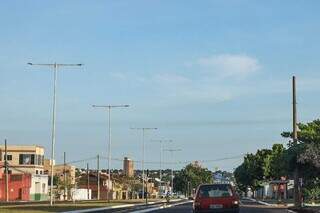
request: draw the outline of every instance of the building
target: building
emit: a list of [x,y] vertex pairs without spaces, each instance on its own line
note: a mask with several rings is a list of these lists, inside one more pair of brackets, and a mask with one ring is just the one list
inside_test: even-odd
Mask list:
[[[37,174],[44,174],[44,148],[40,146],[34,145],[22,146],[24,145],[8,145],[7,148],[7,153],[8,157],[7,158],[9,166],[9,173],[22,174],[22,173]],[[4,145],[0,145],[0,162],[4,162],[5,149]],[[4,168],[0,168],[0,172],[4,173]]]
[[193,161],[192,164],[192,166],[200,168],[202,168],[202,166],[200,162],[201,161]]
[[[57,199],[64,200],[68,200],[72,199],[72,193],[71,189],[74,188],[75,184],[75,179],[76,167],[68,164],[63,164],[55,165],[54,163],[53,168],[53,175],[59,177],[59,181],[60,185],[55,191],[55,193],[57,197]],[[51,177],[51,160],[45,158],[44,163],[44,174],[45,174]]]
[[[76,186],[76,193],[78,189],[83,189],[88,191],[89,188],[89,198],[86,199],[97,199],[98,195],[98,188],[97,184],[98,182],[97,173],[91,172],[89,172],[89,186],[88,183],[88,177],[86,173],[83,174],[79,177],[78,182]],[[100,173],[100,199],[105,200],[109,198],[110,199],[114,199],[115,195],[114,188],[115,190],[114,184],[113,182],[109,180],[108,175]]]
[[[9,201],[29,201],[30,199],[30,195],[31,179],[31,175],[29,174],[9,174],[8,177],[8,193]],[[0,173],[0,201],[6,201],[6,178],[4,173]]]
[[[25,201],[28,196],[28,200],[36,201],[47,200],[48,192],[48,176],[44,174],[44,148],[40,146],[34,145],[7,145],[8,173],[13,175],[14,178],[9,179],[9,184],[15,184],[15,181],[20,181],[23,186],[27,185],[25,181],[30,181],[29,186],[30,190],[26,190],[26,187],[21,188],[22,195],[17,196]],[[0,147],[0,164],[4,165],[5,153],[5,148],[2,144]],[[0,167],[0,174],[4,172],[4,167]],[[23,192],[28,193],[28,195],[23,195]]]
[[125,157],[123,161],[123,169],[124,175],[128,176],[129,177],[135,176],[134,175],[134,168],[133,161],[127,157]]
[[49,200],[48,199],[48,175],[33,174],[31,177],[31,181],[30,196],[30,200],[37,201]]
[[[53,174],[54,176],[58,176],[61,182],[64,182],[64,174],[66,175],[67,181],[69,184],[74,185],[75,183],[75,177],[76,167],[72,165],[66,164],[67,165],[61,164],[57,165],[54,165],[54,170]],[[46,159],[44,161],[44,173],[49,175],[50,177],[51,173],[51,167],[50,160]]]

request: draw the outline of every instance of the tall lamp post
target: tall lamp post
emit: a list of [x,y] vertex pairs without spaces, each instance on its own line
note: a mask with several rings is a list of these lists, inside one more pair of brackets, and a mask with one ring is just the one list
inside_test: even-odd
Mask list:
[[107,199],[109,202],[109,192],[110,184],[109,184],[111,180],[111,170],[110,172],[111,166],[111,109],[114,108],[125,108],[130,106],[128,105],[92,105],[92,107],[97,108],[103,108],[108,110],[108,166],[108,177],[107,192]]
[[[173,158],[173,153],[175,152],[182,151],[182,149],[165,149],[163,150],[171,153],[172,160]],[[173,182],[174,178],[173,173],[173,167],[172,165],[171,174],[171,189],[172,187],[171,191],[172,190],[171,194],[173,195],[173,185],[174,187]]]
[[162,155],[163,147],[163,143],[170,142],[172,142],[172,140],[150,140],[154,142],[159,142],[160,146],[160,167],[159,174],[160,182],[160,186],[162,186]]
[[65,66],[72,67],[77,66],[81,66],[84,64],[63,64],[59,63],[47,64],[42,64],[28,63],[28,65],[35,66],[46,66],[53,67],[53,73],[54,77],[53,82],[53,93],[52,120],[52,132],[51,139],[52,137],[51,144],[51,175],[50,194],[50,204],[52,207],[53,203],[53,173],[54,167],[53,167],[55,155],[55,150],[56,130],[56,93],[57,77],[58,69],[61,67],[67,67]]
[[137,130],[142,130],[142,156],[143,154],[142,161],[142,183],[143,181],[142,186],[142,199],[144,199],[144,193],[145,191],[144,186],[145,172],[144,174],[145,167],[144,169],[145,153],[145,131],[148,130],[157,130],[157,128],[144,127],[142,128],[132,128],[130,129]]

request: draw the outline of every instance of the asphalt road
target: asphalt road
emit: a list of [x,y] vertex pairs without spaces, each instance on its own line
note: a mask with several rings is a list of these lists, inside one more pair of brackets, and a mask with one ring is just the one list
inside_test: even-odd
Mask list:
[[[287,213],[287,210],[282,208],[269,207],[267,206],[260,205],[256,203],[248,201],[244,201],[240,208],[240,213]],[[159,213],[192,213],[192,203],[188,203],[188,204],[179,205],[174,207],[160,210],[156,211],[154,211],[152,212]]]

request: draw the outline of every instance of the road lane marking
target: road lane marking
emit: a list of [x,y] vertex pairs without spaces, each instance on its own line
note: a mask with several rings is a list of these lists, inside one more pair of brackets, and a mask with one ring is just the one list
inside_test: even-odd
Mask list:
[[159,207],[151,208],[142,210],[138,210],[130,213],[143,213],[150,212],[163,209],[168,208],[170,208],[176,206],[185,204],[194,202],[192,201],[184,201],[186,202],[181,202],[173,204],[165,205]]
[[[63,212],[64,213],[86,213],[98,211],[108,210],[113,209],[125,208],[134,207],[143,206],[146,204],[144,203],[141,203],[137,204],[127,204],[112,206],[104,207],[92,208],[80,210],[75,210]],[[165,203],[165,201],[162,201],[158,202],[148,202],[148,204],[160,204]],[[182,199],[174,199],[171,201],[179,201]]]

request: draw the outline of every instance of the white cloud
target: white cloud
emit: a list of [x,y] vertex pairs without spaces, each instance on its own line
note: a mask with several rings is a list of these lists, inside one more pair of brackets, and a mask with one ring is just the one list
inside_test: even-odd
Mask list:
[[127,75],[125,73],[119,72],[110,72],[109,75],[114,78],[120,80],[127,80]]
[[181,84],[190,83],[191,81],[191,80],[184,76],[172,73],[164,73],[162,74],[158,74],[154,76],[155,80],[162,83],[171,84]]
[[[191,63],[190,68],[187,72],[172,72],[167,71],[154,73],[150,75],[143,76],[132,73],[124,73],[118,72],[114,73],[110,73],[112,77],[119,81],[121,80],[128,83],[128,90],[137,92],[142,97],[148,97],[148,102],[160,102],[164,105],[169,105],[203,103],[217,103],[231,100],[246,93],[250,89],[242,81],[239,83],[238,79],[244,80],[243,79],[249,75],[258,71],[261,67],[257,59],[241,54],[220,54],[207,57],[201,58]],[[204,71],[200,74],[198,70]]]
[[219,55],[214,55],[207,57],[198,59],[196,64],[197,64],[204,68],[209,72],[214,74],[218,77],[226,77],[243,78],[254,72],[258,71],[261,67],[257,59],[243,54],[217,54]]

